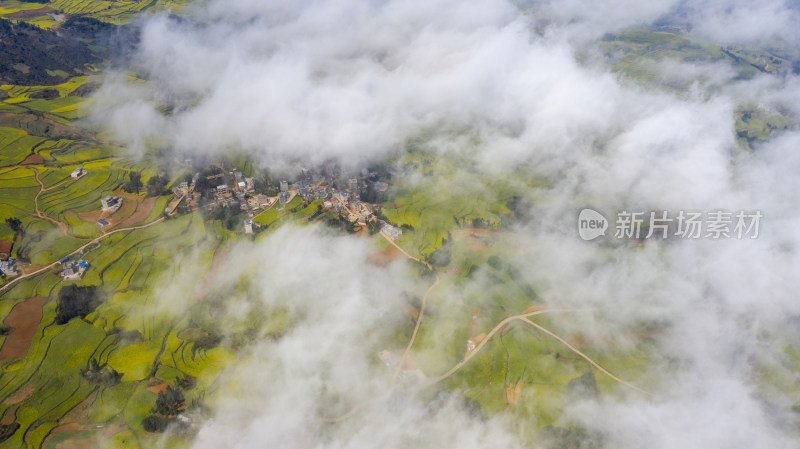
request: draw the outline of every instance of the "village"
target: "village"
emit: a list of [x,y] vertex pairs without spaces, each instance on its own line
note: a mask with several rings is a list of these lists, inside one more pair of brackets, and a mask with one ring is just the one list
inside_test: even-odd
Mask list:
[[[292,181],[283,179],[270,186],[244,175],[236,166],[227,172],[217,165],[194,174],[172,188],[172,198],[168,201],[163,213],[166,217],[181,212],[222,208],[239,211],[237,215],[246,215],[239,230],[245,234],[254,234],[267,228],[256,218],[274,208],[283,213],[289,204],[300,197],[299,206],[306,207],[315,202],[317,207],[314,218],[326,213],[340,222],[348,223],[351,230],[368,229],[394,241],[402,234],[402,230],[380,218],[381,202],[385,201],[389,185],[377,180],[376,174],[364,168],[357,175],[343,176],[338,168],[334,166],[310,170],[302,169],[299,178]],[[112,228],[112,216],[121,208],[124,201],[123,197],[112,194],[100,198],[99,216],[95,218],[97,228],[105,233],[105,228]],[[58,261],[58,276],[65,282],[81,280],[90,266],[86,261],[66,257]],[[20,267],[10,253],[14,242],[5,240],[0,243],[0,277],[20,276]],[[88,173],[84,167],[78,167],[70,175],[73,180],[80,179]]]
[[402,230],[378,218],[376,214],[380,209],[380,202],[385,199],[388,188],[388,183],[373,180],[374,174],[365,169],[361,170],[359,175],[345,177],[334,167],[312,170],[302,169],[300,179],[291,182],[285,179],[279,181],[271,197],[254,177],[247,177],[235,166],[231,171],[207,175],[201,180],[201,173],[195,173],[190,181],[183,181],[172,190],[174,196],[163,211],[166,215],[174,215],[182,204],[192,209],[200,206],[204,195],[201,189],[211,190],[212,198],[201,207],[211,208],[218,207],[237,208],[249,217],[242,222],[242,231],[246,234],[253,234],[262,227],[255,218],[273,208],[281,211],[297,197],[301,198],[304,207],[318,200],[321,212],[330,212],[357,227],[375,226],[389,238],[395,240],[402,234]]

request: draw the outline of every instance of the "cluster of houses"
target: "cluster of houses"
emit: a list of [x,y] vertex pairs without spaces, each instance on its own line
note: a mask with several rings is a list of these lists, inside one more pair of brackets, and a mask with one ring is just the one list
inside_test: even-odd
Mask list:
[[63,268],[59,275],[62,279],[62,281],[74,281],[81,280],[89,266],[88,262],[81,260],[70,260],[66,257],[58,261]]
[[[256,192],[257,183],[255,178],[245,176],[239,169],[235,168],[227,174],[219,173],[207,176],[210,181],[230,176],[230,181],[214,187],[215,204],[230,207],[238,207],[250,217],[242,223],[244,232],[250,234],[258,226],[251,219],[261,212],[291,202],[297,195],[305,201],[323,200],[323,209],[336,212],[352,223],[364,226],[370,222],[376,221],[374,206],[361,199],[371,188],[370,195],[380,202],[389,188],[388,183],[367,181],[368,176],[375,175],[366,169],[361,170],[360,176],[343,176],[337,167],[331,165],[310,170],[302,169],[302,178],[294,183],[284,179],[278,182],[278,188],[275,197]],[[166,212],[171,214],[183,198],[189,197],[200,174],[196,173],[191,183],[184,182],[172,190],[176,196],[167,208]],[[385,234],[395,240],[402,232],[399,228],[380,222]]]
[[15,259],[11,258],[11,251],[13,244],[13,242],[9,240],[0,240],[0,275],[7,276],[12,276],[20,274],[17,269]]

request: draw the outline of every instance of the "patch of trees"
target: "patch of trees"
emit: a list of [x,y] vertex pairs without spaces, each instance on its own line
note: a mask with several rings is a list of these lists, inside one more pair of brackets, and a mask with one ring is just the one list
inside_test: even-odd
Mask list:
[[163,195],[169,193],[166,189],[167,184],[169,183],[169,179],[163,176],[157,175],[150,178],[147,183],[147,196],[150,197]]
[[589,370],[581,376],[570,380],[567,385],[567,394],[575,400],[597,398],[599,395],[599,390],[597,386],[596,378],[591,370]]
[[207,220],[221,220],[224,227],[229,230],[234,230],[239,228],[243,221],[241,214],[241,210],[238,206],[219,205],[204,210],[204,218]]
[[604,447],[604,440],[601,434],[594,432],[590,433],[584,430],[575,428],[567,428],[551,426],[547,426],[540,431],[539,441],[541,449],[600,449]]
[[369,234],[369,235],[373,235],[379,232],[381,228],[381,223],[377,220],[371,220],[367,221],[367,227]]
[[196,386],[197,382],[197,378],[187,375],[182,376],[184,377],[176,378],[175,381],[176,386],[182,390],[187,391],[192,389]]
[[14,422],[6,425],[0,425],[0,443],[10,438],[20,427],[19,423]]
[[83,318],[90,313],[94,311],[97,306],[102,303],[103,299],[102,291],[96,286],[85,286],[79,287],[73,284],[62,287],[57,300],[55,324],[60,325],[65,324],[70,320],[76,317]]
[[87,44],[67,34],[58,35],[54,32],[42,29],[24,22],[14,22],[0,18],[0,58],[4,63],[0,65],[0,79],[10,84],[37,85],[52,85],[61,83],[65,80],[61,76],[47,74],[47,70],[53,71],[58,70],[74,74],[76,69],[82,70],[87,63],[101,63],[102,58],[94,54]]
[[1,326],[0,327],[0,336],[7,336],[11,334],[14,330],[15,328],[11,326],[7,325],[3,325]]
[[142,187],[141,176],[141,172],[135,171],[129,171],[128,174],[129,181],[122,185],[122,190],[128,193],[138,194]]
[[439,267],[445,267],[451,263],[451,257],[449,247],[444,241],[442,246],[430,254],[428,262],[433,265]]
[[222,340],[222,336],[217,334],[211,333],[194,340],[191,351],[192,351],[192,359],[194,359],[197,351],[200,350],[204,351],[215,348],[220,344]]
[[83,368],[80,372],[83,378],[92,383],[108,386],[112,386],[118,384],[123,375],[105,364],[99,364],[97,360],[93,358],[90,361],[87,367]]
[[60,95],[59,91],[55,89],[45,89],[32,93],[29,97],[33,99],[40,99],[49,100],[54,99],[59,97]]
[[173,388],[172,386],[168,386],[165,390],[159,392],[155,407],[151,409],[150,413],[142,422],[144,430],[148,432],[163,432],[171,424],[176,421],[176,417],[186,409],[184,395],[178,390]]
[[341,214],[337,215],[329,215],[325,218],[324,223],[330,228],[349,233],[355,233],[355,224],[349,221]]
[[5,221],[9,228],[14,232],[15,236],[22,235],[24,234],[24,230],[20,219],[15,217],[8,217]]

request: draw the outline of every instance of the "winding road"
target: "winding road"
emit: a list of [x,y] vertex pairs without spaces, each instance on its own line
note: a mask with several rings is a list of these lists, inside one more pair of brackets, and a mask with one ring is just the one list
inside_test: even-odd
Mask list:
[[[65,257],[70,257],[84,250],[89,246],[102,240],[109,236],[117,233],[147,228],[161,222],[166,218],[162,217],[143,225],[123,228],[112,231],[91,240],[77,249],[62,257],[59,261]],[[22,280],[30,278],[49,270],[60,263],[56,261],[35,271],[17,277],[0,287],[0,293],[1,293],[13,285]]]

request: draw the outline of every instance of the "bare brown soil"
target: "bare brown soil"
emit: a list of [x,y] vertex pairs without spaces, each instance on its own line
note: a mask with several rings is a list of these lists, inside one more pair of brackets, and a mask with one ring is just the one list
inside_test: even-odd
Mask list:
[[485,249],[487,246],[485,242],[477,237],[479,236],[486,237],[491,237],[499,234],[495,231],[481,228],[465,228],[454,232],[454,240],[465,240],[469,246],[474,251],[479,251]]
[[514,384],[508,384],[505,390],[507,402],[509,406],[517,405],[521,397],[521,380],[519,380]]
[[394,245],[389,245],[385,250],[371,254],[368,258],[368,262],[379,267],[382,267],[395,260],[400,259],[404,257],[403,253]]
[[98,209],[87,212],[76,213],[72,211],[67,211],[65,212],[67,215],[76,216],[85,222],[90,223],[96,223],[101,217],[102,213],[98,206]]
[[170,385],[169,383],[165,382],[162,381],[161,383],[147,387],[146,390],[156,395],[166,390]]
[[38,164],[42,164],[45,162],[42,156],[38,154],[32,154],[28,156],[19,164],[21,165]]
[[34,17],[48,14],[56,12],[53,8],[49,7],[43,7],[37,9],[27,10],[23,10],[19,11],[6,15],[7,18],[11,18],[13,19]]
[[[150,215],[158,198],[154,197],[145,198],[138,195],[123,192],[120,187],[115,190],[114,194],[123,198],[123,205],[117,213],[120,217],[121,222],[113,224],[114,226],[125,227],[131,226],[145,221]],[[124,211],[126,204],[135,206],[132,212]]]
[[96,398],[99,390],[95,390],[82,401],[65,414],[59,421],[60,424],[69,424],[73,423],[82,424],[89,424],[88,413]]
[[7,425],[11,424],[15,421],[16,417],[16,411],[21,404],[17,403],[8,408],[4,413],[0,421],[0,425]]
[[18,404],[32,397],[35,387],[31,382],[28,382],[3,400],[3,404]]
[[33,297],[13,307],[11,311],[4,321],[4,324],[14,327],[14,331],[6,338],[0,350],[0,361],[8,360],[14,358],[23,358],[27,356],[28,351],[31,341],[35,335],[42,317],[42,306],[47,302],[48,298],[44,297]]

